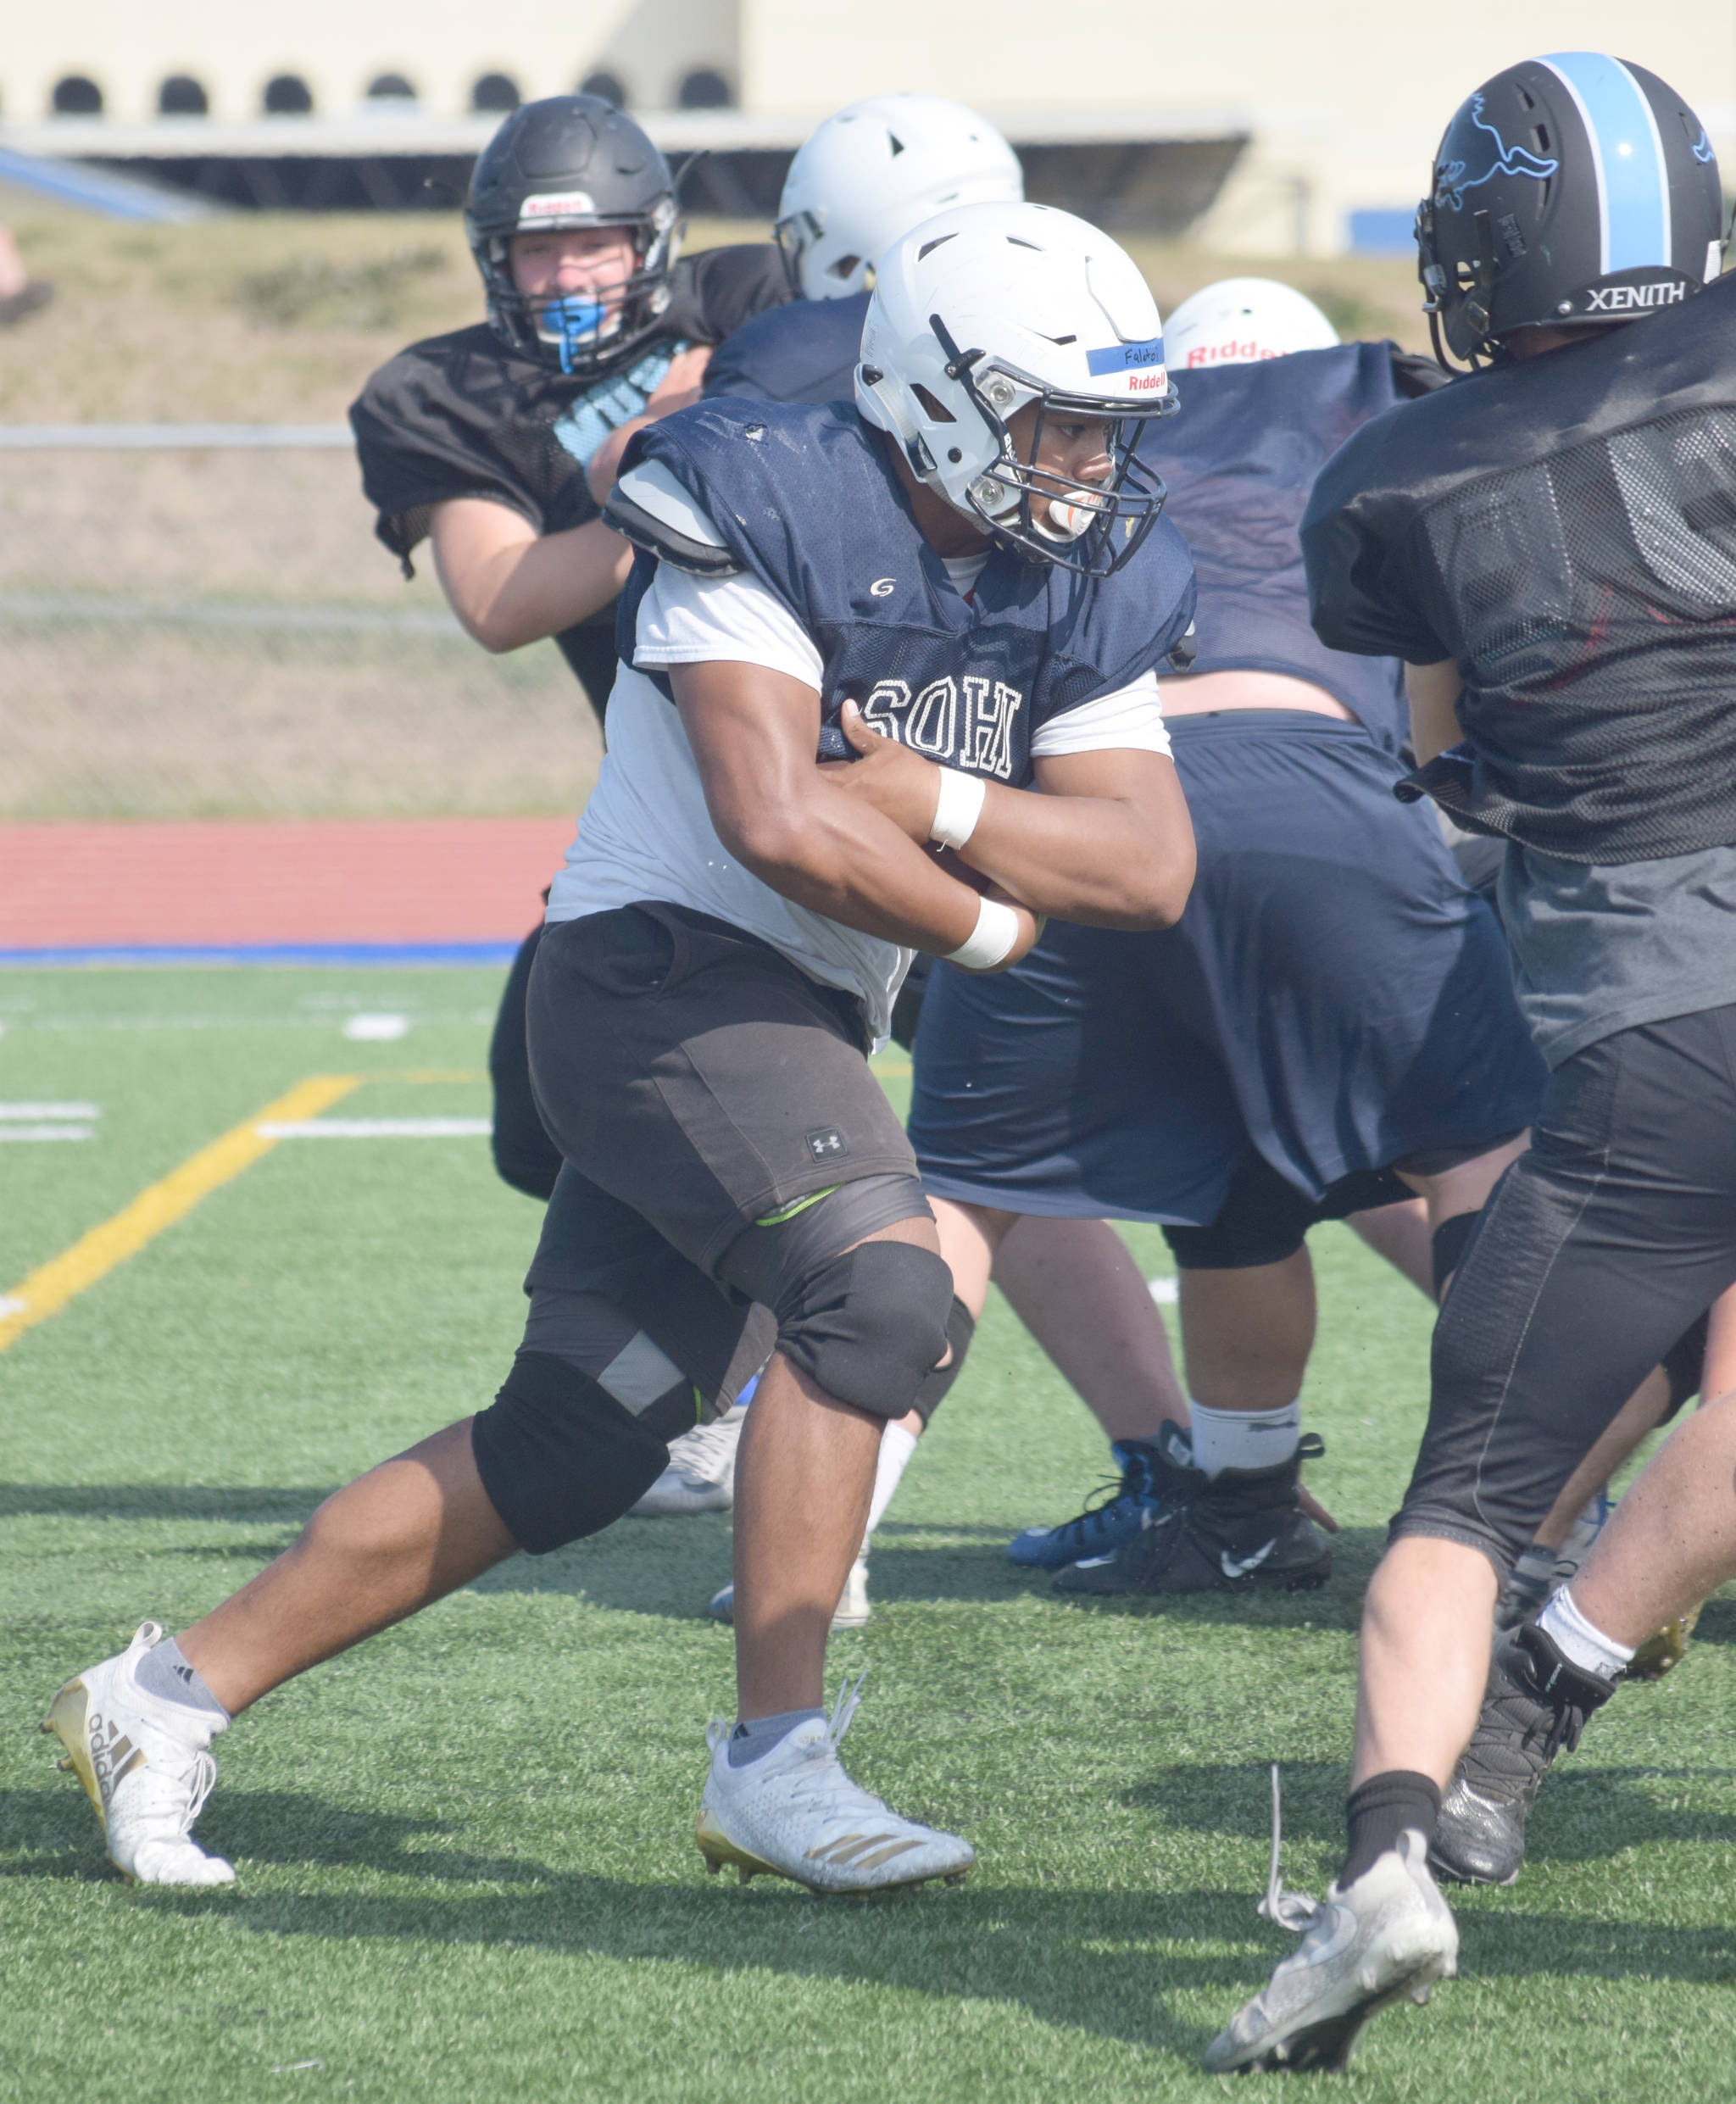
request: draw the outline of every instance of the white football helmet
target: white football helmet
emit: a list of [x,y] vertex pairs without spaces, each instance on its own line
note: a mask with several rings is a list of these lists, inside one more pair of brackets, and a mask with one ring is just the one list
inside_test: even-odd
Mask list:
[[[1177,406],[1166,370],[1160,312],[1132,260],[1106,235],[1070,214],[1038,205],[982,203],[953,209],[915,228],[880,257],[854,382],[857,408],[865,420],[897,438],[914,473],[957,510],[1027,557],[1099,576],[1132,555],[1154,523],[1165,498],[1161,482],[1132,459],[1139,429]],[[1110,475],[1099,485],[1075,484],[1036,465],[1045,420],[1057,415],[1110,420]],[[1022,459],[1007,429],[1010,420],[1031,402],[1039,407]]]
[[825,120],[796,153],[785,179],[775,231],[796,294],[811,299],[843,297],[861,291],[877,254],[912,227],[950,205],[982,202],[1018,203],[1024,198],[1022,170],[1012,148],[993,126],[960,103],[928,94],[891,93],[860,100]]
[[1198,291],[1171,312],[1167,332],[1169,359],[1175,370],[1189,370],[1268,359],[1298,352],[1335,347],[1341,341],[1325,314],[1304,294],[1279,281],[1257,278],[1234,278],[1219,281]]

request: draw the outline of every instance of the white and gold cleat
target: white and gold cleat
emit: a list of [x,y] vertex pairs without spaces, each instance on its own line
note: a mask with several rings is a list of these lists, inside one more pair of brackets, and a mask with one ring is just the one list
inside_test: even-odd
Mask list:
[[163,1637],[161,1625],[147,1622],[140,1626],[126,1650],[70,1680],[56,1695],[40,1729],[59,1739],[66,1751],[58,1767],[78,1776],[103,1826],[109,1862],[129,1882],[169,1885],[213,1885],[233,1883],[235,1872],[225,1860],[208,1855],[192,1840],[190,1830],[216,1779],[216,1764],[208,1747],[222,1724],[218,1717],[163,1700],[139,1688],[134,1673],[137,1661]]
[[698,1844],[712,1873],[733,1864],[743,1883],[760,1873],[787,1877],[818,1893],[863,1895],[930,1881],[960,1882],[975,1863],[974,1851],[965,1841],[894,1814],[876,1797],[855,1785],[843,1770],[837,1751],[859,1700],[860,1678],[854,1688],[841,1693],[829,1723],[816,1718],[798,1726],[769,1753],[743,1767],[730,1767],[730,1725],[718,1720],[708,1730],[712,1763],[697,1828]]

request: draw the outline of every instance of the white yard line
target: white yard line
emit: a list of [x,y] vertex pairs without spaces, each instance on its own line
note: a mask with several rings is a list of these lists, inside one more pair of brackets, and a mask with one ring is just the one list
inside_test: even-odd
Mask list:
[[297,1121],[262,1122],[253,1128],[263,1139],[348,1139],[387,1138],[486,1138],[492,1129],[490,1119],[480,1117],[435,1116],[362,1119],[319,1118]]

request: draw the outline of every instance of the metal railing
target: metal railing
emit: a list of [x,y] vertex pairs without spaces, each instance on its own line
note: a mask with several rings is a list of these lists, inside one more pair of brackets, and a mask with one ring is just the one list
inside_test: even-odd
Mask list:
[[492,658],[461,632],[433,580],[426,548],[414,582],[376,539],[345,426],[0,426],[0,820],[572,810],[593,780],[599,747],[589,707],[552,643]]

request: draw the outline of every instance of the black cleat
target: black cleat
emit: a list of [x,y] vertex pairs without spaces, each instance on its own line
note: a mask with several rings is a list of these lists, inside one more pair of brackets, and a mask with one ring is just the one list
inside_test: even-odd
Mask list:
[[1308,1433],[1290,1461],[1271,1468],[1224,1471],[1210,1481],[1200,1476],[1183,1496],[1146,1512],[1141,1533],[1108,1555],[1074,1563],[1056,1574],[1054,1589],[1066,1593],[1099,1595],[1191,1594],[1213,1590],[1264,1589],[1298,1589],[1323,1584],[1331,1573],[1332,1558],[1329,1544],[1299,1507],[1300,1464],[1323,1453],[1323,1442]]
[[1525,1823],[1541,1783],[1559,1751],[1576,1748],[1586,1719],[1613,1692],[1611,1685],[1568,1663],[1550,1638],[1532,1623],[1500,1635],[1494,1649],[1480,1719],[1443,1800],[1428,1854],[1429,1867],[1439,1876],[1462,1883],[1508,1884],[1516,1879],[1523,1863]]

